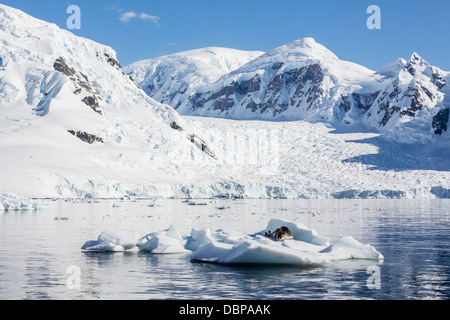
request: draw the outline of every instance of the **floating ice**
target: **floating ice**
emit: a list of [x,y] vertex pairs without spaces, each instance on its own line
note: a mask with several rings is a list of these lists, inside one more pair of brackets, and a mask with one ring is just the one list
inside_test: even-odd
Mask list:
[[[288,226],[294,234],[294,240],[278,242],[263,236],[263,231],[251,237],[244,236],[237,238],[235,233],[230,237],[220,237],[205,233],[196,232],[191,236],[193,244],[191,248],[198,246],[190,258],[194,261],[207,262],[225,264],[261,264],[284,265],[295,265],[308,266],[329,264],[334,261],[352,259],[360,259],[383,260],[383,255],[370,245],[363,245],[351,237],[343,237],[330,245],[329,240],[318,235],[315,231],[311,230],[300,224],[278,220],[271,220],[266,230],[275,230],[281,226]],[[223,231],[218,234],[224,236]]]
[[157,254],[184,253],[189,252],[184,246],[185,242],[175,227],[172,225],[169,229],[164,231],[155,233],[149,234],[139,240],[137,244],[138,248],[142,250]]
[[[332,243],[326,238],[318,235],[316,231],[309,229],[304,225],[282,220],[274,219],[269,222],[267,229],[253,235],[248,235],[233,231],[227,231],[220,229],[213,232],[209,229],[192,229],[190,235],[183,238],[173,224],[168,230],[148,234],[140,238],[135,231],[105,230],[96,241],[88,241],[81,249],[92,251],[147,251],[154,254],[164,254],[192,252],[191,261],[225,264],[246,264],[295,265],[305,266],[326,265],[338,260],[357,259],[384,260],[384,256],[371,246],[362,244],[350,236],[343,237]],[[274,230],[282,226],[288,226],[294,234],[294,240],[279,242],[264,236],[265,231]]]
[[5,211],[16,211],[33,210],[37,210],[39,205],[35,202],[31,200],[17,196],[17,195],[11,193],[7,193],[0,191],[0,212]]
[[87,241],[81,249],[89,251],[110,252],[116,252],[133,251],[137,250],[137,243],[139,236],[136,232],[132,231],[122,230],[118,230],[106,229],[98,238],[98,240]]

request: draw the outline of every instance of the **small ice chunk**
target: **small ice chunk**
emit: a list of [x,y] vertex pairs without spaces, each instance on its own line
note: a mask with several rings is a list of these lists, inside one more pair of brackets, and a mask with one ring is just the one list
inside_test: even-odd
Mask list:
[[88,241],[83,245],[82,250],[90,251],[103,252],[122,252],[126,251],[124,247],[120,245],[118,245],[108,242],[103,242],[96,240],[92,240],[94,241]]
[[180,234],[173,224],[169,229],[162,231],[154,233],[149,234],[142,238],[138,240],[137,245],[140,250],[144,250],[156,254],[183,253],[188,252],[184,246],[184,241]]
[[326,254],[333,260],[358,259],[384,260],[384,256],[379,252],[371,245],[364,245],[359,242],[350,236],[339,239],[335,242],[325,249],[320,252]]
[[107,229],[99,236],[98,240],[101,242],[109,242],[113,244],[120,245],[126,250],[134,249],[139,238],[138,232],[133,231],[121,230],[117,230]]
[[183,243],[179,240],[172,237],[167,236],[163,235],[155,235],[150,238],[146,243],[139,247],[142,251],[143,250],[150,252],[154,254],[166,254],[183,253],[190,252],[185,249]]
[[105,229],[98,238],[98,240],[88,241],[82,246],[82,250],[93,251],[104,251],[108,252],[127,251],[136,249],[136,245],[140,235],[133,231],[121,230]]
[[165,231],[167,232],[164,234],[168,237],[170,237],[179,241],[183,241],[183,239],[182,237],[174,225],[171,225],[169,229]]
[[191,234],[186,239],[185,247],[186,249],[191,251],[195,251],[201,246],[208,243],[213,241],[213,240],[210,229],[202,230],[196,229],[192,229]]

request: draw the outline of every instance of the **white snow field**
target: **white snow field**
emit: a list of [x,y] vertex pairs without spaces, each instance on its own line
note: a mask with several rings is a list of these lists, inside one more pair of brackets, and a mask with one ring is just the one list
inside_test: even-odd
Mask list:
[[[266,264],[310,266],[330,264],[334,261],[353,259],[384,260],[383,255],[370,245],[364,245],[349,236],[343,237],[330,244],[330,241],[303,225],[277,219],[272,219],[266,229],[254,235],[247,235],[232,231],[227,231],[220,229],[213,232],[209,229],[199,230],[194,228],[188,236],[182,237],[173,225],[167,230],[161,232],[150,234],[138,240],[138,236],[134,231],[106,230],[99,236],[98,241],[88,241],[81,249],[87,251],[108,252],[145,250],[155,254],[167,254],[192,252],[191,260],[203,262],[226,264]],[[264,237],[264,231],[275,230],[282,225],[290,228],[294,235],[294,239],[280,242]]]
[[[4,208],[28,207],[19,200],[11,207],[11,199],[28,198],[119,198],[125,196],[140,197],[215,198],[450,198],[449,147],[421,146],[421,150],[393,143],[387,144],[371,133],[342,133],[322,123],[237,121],[182,117],[171,107],[160,103],[149,97],[121,68],[113,49],[77,36],[50,23],[33,18],[18,10],[0,4],[0,191],[0,202]],[[259,53],[241,55],[224,49],[214,49],[235,63],[219,65],[223,72],[231,70]]]
[[331,126],[321,123],[311,123],[303,121],[287,122],[243,121],[197,117],[185,117],[195,127],[203,132],[204,137],[212,142],[217,150],[217,155],[224,158],[226,164],[259,184],[272,186],[267,188],[268,195],[274,197],[301,198],[395,198],[411,199],[416,198],[448,198],[450,194],[450,166],[449,155],[442,146],[417,146],[388,142],[381,138],[379,134],[367,132],[351,133],[340,132]]

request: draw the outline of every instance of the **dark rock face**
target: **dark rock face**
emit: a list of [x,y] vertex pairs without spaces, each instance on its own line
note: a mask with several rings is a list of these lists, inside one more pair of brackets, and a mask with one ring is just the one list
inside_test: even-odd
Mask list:
[[183,128],[177,124],[178,123],[174,121],[174,122],[171,123],[171,128],[178,131],[183,131]]
[[424,101],[422,92],[420,91],[420,87],[416,87],[412,88],[411,87],[406,90],[404,97],[410,98],[410,103],[409,107],[405,110],[402,110],[400,113],[401,116],[404,116],[415,117],[418,111],[423,110],[424,106],[425,101]]
[[78,87],[74,92],[75,96],[81,94],[84,90],[91,94],[91,96],[88,96],[82,99],[82,102],[91,107],[92,110],[101,115],[102,115],[102,111],[99,105],[98,99],[100,99],[97,94],[93,89],[87,76],[82,73],[83,72],[78,72],[72,68],[67,65],[64,59],[61,57],[55,61],[53,68],[57,71],[62,73],[70,78]]
[[91,93],[94,93],[94,91],[91,86],[89,80],[87,76],[80,72],[79,73],[81,77],[78,79],[77,84],[79,85],[87,91]]
[[102,110],[100,109],[98,101],[96,96],[94,94],[93,96],[89,96],[85,97],[82,101],[83,102],[87,105],[91,107],[91,109],[98,113],[98,114],[102,115]]
[[441,135],[445,130],[447,132],[450,115],[450,108],[445,108],[447,109],[440,110],[437,115],[433,118],[432,125],[433,130],[434,128],[434,133],[437,135]]
[[104,142],[103,138],[97,136],[92,134],[87,134],[89,133],[79,131],[75,132],[74,130],[68,130],[69,133],[75,136],[84,142],[89,143],[87,144],[92,144],[95,142],[104,143]]
[[431,81],[435,85],[440,89],[442,89],[447,83],[447,82],[441,74],[437,72],[433,73]]
[[[425,85],[414,78],[413,79],[406,88],[401,86],[399,79],[395,79],[386,89],[377,95],[377,97],[372,104],[376,106],[377,114],[384,112],[384,115],[378,124],[381,128],[386,126],[393,117],[397,115],[401,118],[406,117],[415,118],[420,110],[424,110],[428,106],[436,104],[436,98],[432,91],[433,84],[429,84]],[[411,73],[409,69],[413,68],[413,63],[408,63],[405,67],[407,72],[411,74],[416,74],[415,72]],[[369,117],[372,114],[368,114]]]
[[190,134],[189,136],[188,134],[188,139],[195,145],[203,152],[210,156],[212,158],[217,160],[217,156],[213,153],[207,145],[206,142],[196,135],[194,134]]
[[354,102],[356,107],[359,109],[365,110],[369,110],[372,105],[380,93],[380,91],[376,91],[378,92],[364,94],[354,93],[353,92],[351,96]]
[[[307,109],[316,108],[320,108],[321,100],[325,92],[322,87],[324,76],[322,68],[319,64],[313,64],[300,68],[292,69],[284,72],[281,70],[285,64],[281,62],[274,64],[269,71],[263,76],[256,74],[250,79],[234,81],[216,91],[199,93],[189,98],[193,110],[204,108],[207,104],[212,110],[216,110],[226,114],[230,109],[240,106],[253,112],[258,113],[270,113],[275,116],[284,112],[291,106],[298,107],[303,106]],[[263,84],[262,77],[268,79],[268,72],[271,77]]]
[[112,64],[110,65],[118,69],[122,69],[122,68],[119,62],[108,54],[106,52],[105,55],[107,58],[107,63]]
[[284,65],[284,63],[282,62],[278,62],[276,63],[272,66],[272,70],[277,70],[281,69]]
[[358,110],[366,111],[370,109],[372,105],[379,95],[380,91],[372,93],[353,93],[348,96],[341,96],[341,101],[338,105],[338,108],[345,113],[349,112],[352,106],[355,106]]
[[67,65],[65,61],[62,57],[59,57],[55,62],[53,66],[55,70],[60,72],[69,77],[73,77],[75,74],[75,70]]

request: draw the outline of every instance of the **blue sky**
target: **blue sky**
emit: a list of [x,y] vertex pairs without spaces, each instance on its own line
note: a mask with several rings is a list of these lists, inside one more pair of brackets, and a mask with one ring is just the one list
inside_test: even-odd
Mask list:
[[[66,22],[69,16],[66,12],[68,5],[78,5],[81,9],[81,29],[71,31],[76,34],[113,47],[117,52],[122,66],[136,61],[187,50],[211,46],[227,47],[245,50],[256,50],[267,51],[294,40],[305,37],[312,37],[332,51],[342,59],[361,64],[374,70],[400,57],[407,59],[416,51],[432,64],[450,72],[450,0],[417,1],[389,0],[321,0],[314,1],[292,0],[129,0],[0,0],[4,4],[20,9],[33,16],[56,24],[63,28],[67,28]],[[369,5],[378,5],[381,10],[381,30],[369,30],[365,24],[369,16],[366,12]]]

